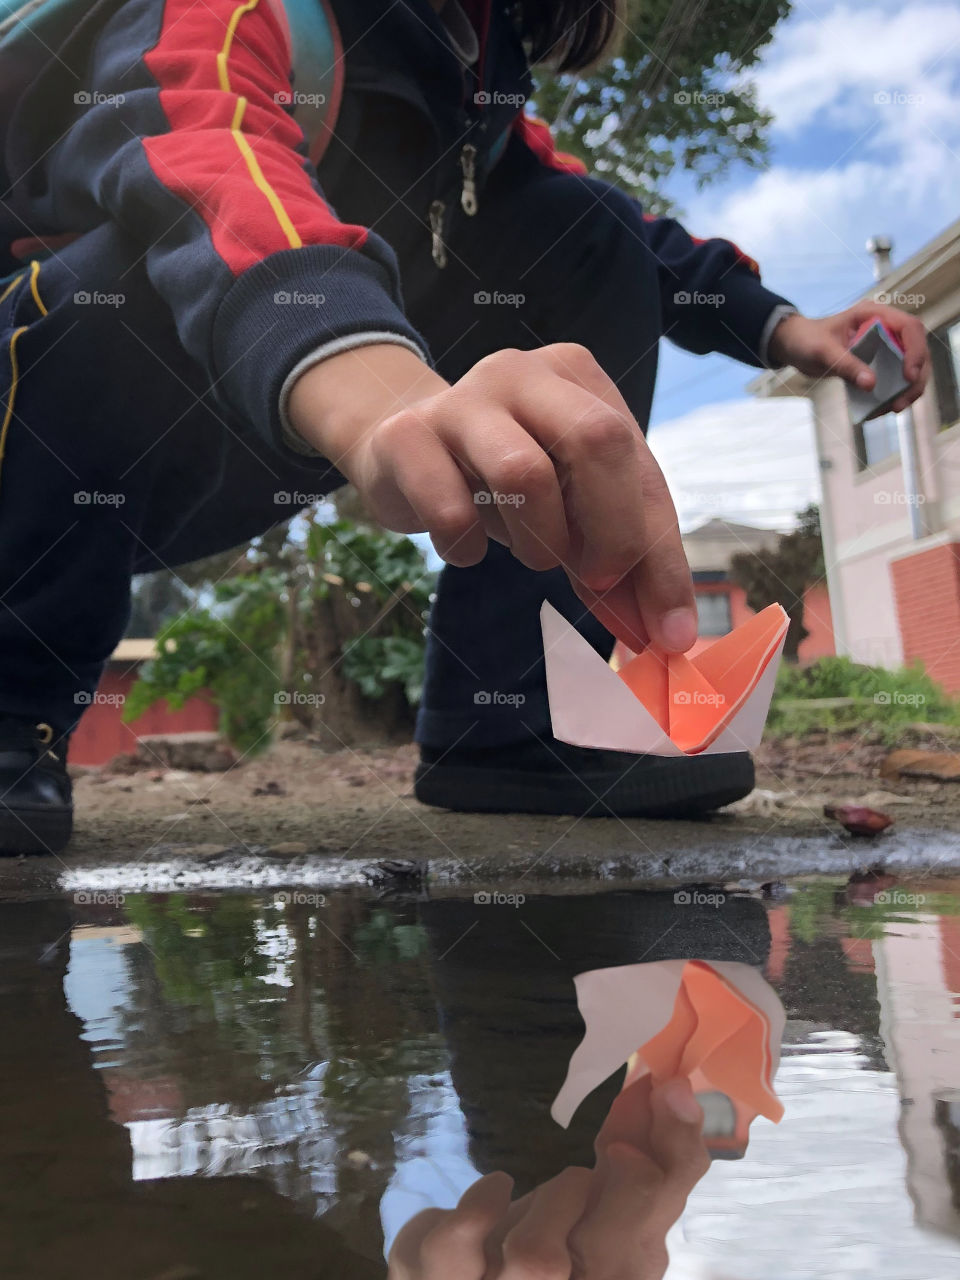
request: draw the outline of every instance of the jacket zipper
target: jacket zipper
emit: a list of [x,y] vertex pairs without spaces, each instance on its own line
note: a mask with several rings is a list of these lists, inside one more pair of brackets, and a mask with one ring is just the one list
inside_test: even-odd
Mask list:
[[477,213],[478,207],[476,180],[476,165],[477,149],[474,144],[468,142],[463,145],[460,155],[460,163],[463,177],[462,182],[460,200],[461,206],[465,214],[472,217]]
[[[477,174],[477,163],[478,149],[474,143],[467,141],[462,144],[459,155],[461,175],[459,202],[464,214],[473,218],[478,211]],[[475,89],[475,101],[479,109],[474,116],[467,109],[466,120],[468,135],[477,126],[483,113],[484,63],[486,51],[487,25],[485,20],[480,37],[480,49],[476,68],[464,76],[464,99],[468,95],[468,75]],[[448,259],[444,237],[447,203],[441,199],[434,199],[429,210],[433,262],[440,268],[446,267]]]
[[432,243],[432,258],[437,267],[442,268],[447,265],[447,253],[443,237],[446,206],[445,202],[439,199],[435,199],[430,206],[429,214]]

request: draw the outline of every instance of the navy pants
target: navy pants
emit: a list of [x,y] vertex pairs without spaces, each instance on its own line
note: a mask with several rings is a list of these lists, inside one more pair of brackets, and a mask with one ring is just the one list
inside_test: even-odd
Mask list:
[[[292,506],[275,501],[275,493],[324,494],[343,480],[327,463],[280,452],[223,409],[197,365],[183,351],[168,311],[149,283],[138,242],[108,223],[23,274],[0,301],[0,401],[5,412],[0,483],[0,712],[72,726],[127,624],[132,574],[183,563],[233,546],[290,517]],[[497,167],[475,219],[460,218],[445,269],[411,269],[411,278],[430,283],[408,291],[408,313],[430,344],[439,372],[454,380],[485,355],[505,347],[532,348],[559,340],[583,343],[614,378],[641,425],[647,421],[655,376],[660,314],[657,273],[633,203],[601,184],[507,158]],[[549,598],[600,651],[609,652],[612,639],[575,597],[562,571],[531,572],[494,544],[478,567],[443,569],[429,631],[426,689],[416,737],[432,747],[499,745],[549,730],[539,625],[540,604]]]

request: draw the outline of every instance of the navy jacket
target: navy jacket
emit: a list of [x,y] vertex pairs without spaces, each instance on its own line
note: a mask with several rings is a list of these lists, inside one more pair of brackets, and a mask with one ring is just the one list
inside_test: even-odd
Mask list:
[[[0,275],[110,218],[143,241],[149,278],[174,315],[182,342],[232,408],[277,442],[281,439],[278,401],[285,378],[302,359],[329,342],[376,331],[424,348],[403,310],[396,250],[410,227],[430,240],[435,255],[415,257],[421,273],[442,271],[443,238],[473,199],[482,203],[484,181],[508,139],[532,149],[541,164],[583,172],[581,162],[555,153],[547,127],[523,113],[532,80],[509,7],[494,0],[464,0],[479,39],[480,60],[466,71],[429,0],[82,0],[0,1]],[[649,219],[643,224],[663,277],[664,322],[677,342],[695,351],[748,349],[760,364],[763,327],[780,298],[763,288],[755,264],[726,240],[697,241],[671,219]],[[407,221],[375,211],[372,175],[388,175]],[[712,317],[703,308],[673,307],[677,294],[716,291],[727,299]],[[323,306],[283,306],[284,298],[322,292]],[[405,290],[429,288],[429,280],[404,277]],[[355,219],[338,217],[330,201],[349,207]]]

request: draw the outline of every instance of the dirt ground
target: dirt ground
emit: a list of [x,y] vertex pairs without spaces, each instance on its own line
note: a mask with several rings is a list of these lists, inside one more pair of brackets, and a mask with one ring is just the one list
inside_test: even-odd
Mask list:
[[[75,779],[76,821],[74,840],[62,857],[6,859],[0,863],[0,889],[26,884],[37,890],[82,881],[87,872],[108,884],[111,864],[126,884],[133,868],[166,867],[192,868],[193,883],[330,882],[335,870],[341,884],[361,869],[396,860],[430,868],[432,879],[471,884],[495,876],[498,882],[551,880],[589,871],[607,881],[754,878],[873,866],[944,870],[960,867],[960,782],[884,777],[879,771],[889,748],[859,740],[824,736],[797,742],[770,740],[757,753],[757,790],[745,801],[700,822],[621,821],[617,819],[456,814],[421,806],[411,792],[417,750],[412,745],[328,752],[306,738],[278,741],[268,752],[218,774],[149,767],[133,773],[102,769],[81,771]],[[875,840],[852,837],[823,815],[824,803],[862,802],[890,813],[896,824]]]

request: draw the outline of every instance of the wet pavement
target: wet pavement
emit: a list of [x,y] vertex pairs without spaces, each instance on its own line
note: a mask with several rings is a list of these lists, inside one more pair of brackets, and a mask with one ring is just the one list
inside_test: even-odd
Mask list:
[[[503,1169],[515,1180],[515,1201],[571,1166],[593,1166],[593,1142],[621,1086],[622,1070],[587,1098],[564,1131],[549,1112],[584,1029],[572,979],[583,971],[683,959],[744,966],[765,976],[787,1015],[776,1088],[786,1112],[778,1126],[757,1117],[743,1159],[714,1161],[668,1234],[669,1280],[867,1280],[947,1280],[960,1270],[960,881],[865,876],[815,879],[751,892],[705,885],[667,892],[599,891],[594,883],[554,896],[490,890],[487,901],[435,895],[416,885],[323,892],[308,885],[266,891],[137,893],[102,887],[0,903],[3,1092],[0,1098],[0,1195],[5,1277],[46,1280],[82,1274],[121,1280],[385,1275],[384,1246],[421,1209],[450,1209],[479,1175]],[[452,1280],[486,1273],[450,1266]],[[590,1265],[572,1275],[603,1275]]]

